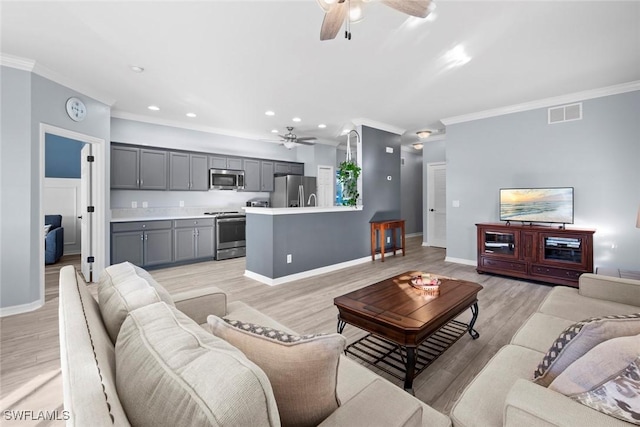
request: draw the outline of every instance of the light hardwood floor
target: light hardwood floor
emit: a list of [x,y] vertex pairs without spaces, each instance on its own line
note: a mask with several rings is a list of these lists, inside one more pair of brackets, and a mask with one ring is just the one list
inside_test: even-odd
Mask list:
[[[407,256],[386,257],[384,262],[369,262],[330,273],[277,286],[269,287],[244,276],[245,258],[214,262],[207,262],[150,271],[154,278],[171,292],[207,285],[215,285],[227,292],[230,301],[241,300],[300,333],[335,332],[337,311],[332,301],[335,297],[408,270],[420,270],[477,282],[485,287],[479,294],[479,318],[475,326],[481,337],[474,341],[466,334],[414,380],[415,396],[446,415],[464,388],[499,348],[508,343],[511,337],[552,288],[546,285],[488,275],[477,274],[474,267],[444,261],[445,249],[421,247],[421,237],[407,238]],[[60,267],[69,263],[78,267],[79,256],[64,257],[58,264],[46,267],[46,305],[37,311],[0,319],[0,410],[62,410],[62,388],[60,374],[58,331],[58,274]],[[348,324],[344,332],[350,343],[363,333]],[[22,423],[15,425],[62,425],[62,422]],[[402,382],[385,374],[380,373],[400,387]],[[466,322],[471,318],[469,311],[459,318]],[[2,425],[12,425],[0,414]],[[95,285],[90,285],[91,289],[95,296]]]

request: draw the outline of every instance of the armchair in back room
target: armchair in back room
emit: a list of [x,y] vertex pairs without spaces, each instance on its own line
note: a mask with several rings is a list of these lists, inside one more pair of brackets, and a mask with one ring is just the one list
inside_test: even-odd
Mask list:
[[58,261],[63,254],[64,244],[64,229],[61,225],[62,221],[62,215],[45,215],[45,231],[48,225],[51,225],[45,236],[45,264],[52,264]]

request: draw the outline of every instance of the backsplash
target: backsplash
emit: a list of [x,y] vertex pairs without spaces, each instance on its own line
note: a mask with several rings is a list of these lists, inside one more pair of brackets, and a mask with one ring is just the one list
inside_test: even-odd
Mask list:
[[[111,206],[112,210],[126,210],[137,211],[154,208],[194,208],[198,209],[212,207],[220,208],[226,210],[237,210],[238,207],[246,206],[246,202],[251,199],[258,198],[269,198],[270,193],[260,192],[218,191],[152,191],[130,190],[111,190]],[[136,209],[131,206],[134,201],[136,205]],[[143,206],[146,201],[146,208]]]
[[230,207],[210,206],[205,207],[175,207],[153,208],[133,208],[111,209],[111,219],[116,220],[125,218],[130,219],[141,218],[139,219],[150,218],[164,218],[185,217],[202,215],[206,212],[225,211],[241,211],[241,206]]

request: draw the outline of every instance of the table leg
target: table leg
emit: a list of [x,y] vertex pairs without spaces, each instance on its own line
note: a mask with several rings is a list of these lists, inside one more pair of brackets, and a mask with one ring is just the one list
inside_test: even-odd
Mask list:
[[374,224],[370,224],[371,240],[371,253],[372,261],[376,260],[375,259],[376,245],[376,228]]
[[396,247],[397,243],[396,236],[396,228],[393,228],[392,230],[392,234],[393,252],[394,257],[396,254]]
[[406,347],[406,356],[407,354],[406,363],[406,368],[404,386],[404,390],[412,394],[413,394],[413,388],[412,386],[414,377],[415,369],[415,364],[416,360],[415,357],[415,353],[416,349],[413,347]]
[[380,237],[379,238],[380,244],[381,258],[381,262],[384,262],[385,244],[384,242],[385,238],[385,229],[381,227],[379,230]]
[[343,331],[346,325],[346,322],[345,322],[339,318],[338,317],[337,332],[341,334]]
[[405,246],[406,248],[405,241],[405,225],[404,220],[401,224],[401,235],[402,253],[404,257],[405,255]]
[[468,326],[468,331],[472,338],[475,339],[479,338],[479,333],[473,328],[477,319],[479,313],[479,309],[477,301],[476,303],[475,303],[471,306],[471,310],[473,315],[471,320]]

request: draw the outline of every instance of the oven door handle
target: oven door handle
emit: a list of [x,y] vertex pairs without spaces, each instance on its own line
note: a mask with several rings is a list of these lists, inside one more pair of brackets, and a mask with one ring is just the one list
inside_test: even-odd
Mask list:
[[246,222],[246,218],[242,217],[235,217],[237,218],[232,218],[216,219],[217,224],[218,223],[233,222]]

